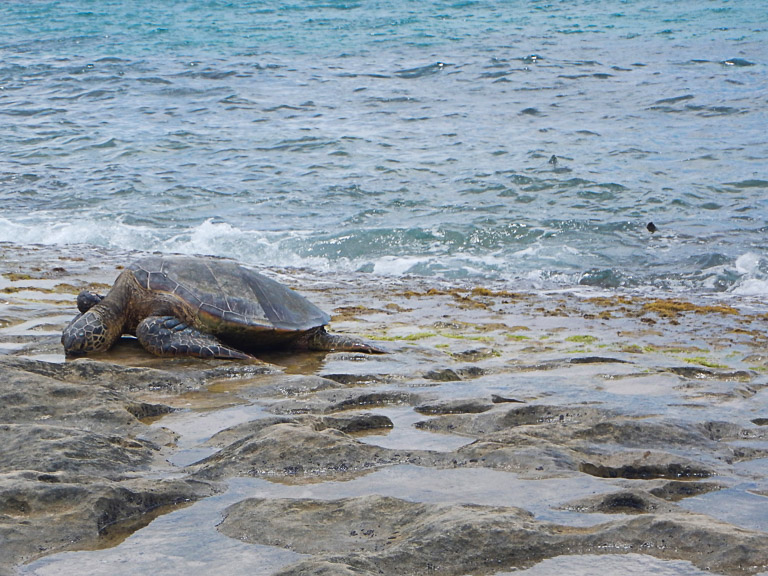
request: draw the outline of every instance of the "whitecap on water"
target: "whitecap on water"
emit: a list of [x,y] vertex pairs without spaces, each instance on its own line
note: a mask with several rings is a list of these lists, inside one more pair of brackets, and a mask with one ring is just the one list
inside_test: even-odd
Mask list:
[[761,259],[759,255],[752,252],[748,252],[736,258],[735,265],[736,269],[739,273],[746,274],[751,274],[758,270]]
[[759,255],[753,252],[748,252],[738,257],[734,264],[735,270],[743,276],[730,291],[733,294],[742,296],[761,297],[768,295],[768,279],[765,274],[761,269],[761,265],[765,262]]
[[768,296],[768,280],[764,279],[751,278],[740,282],[737,286],[732,289],[731,293],[742,296],[746,296],[761,297]]
[[21,222],[13,222],[0,217],[0,242],[11,242],[17,244],[36,244],[53,245],[88,244],[113,248],[144,250],[152,250],[157,244],[157,233],[149,228],[127,224],[120,219],[88,218],[79,218],[73,221],[54,221],[44,222],[36,221],[28,223]]

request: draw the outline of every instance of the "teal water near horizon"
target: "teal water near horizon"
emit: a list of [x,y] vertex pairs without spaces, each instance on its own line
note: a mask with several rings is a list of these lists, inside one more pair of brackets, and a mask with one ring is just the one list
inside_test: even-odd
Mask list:
[[768,81],[768,14],[759,1],[700,1],[661,4],[647,0],[543,2],[218,2],[72,1],[3,2],[0,59],[0,242],[70,246],[86,244],[119,250],[214,254],[261,266],[301,266],[324,272],[422,276],[538,286],[681,290],[768,296]]

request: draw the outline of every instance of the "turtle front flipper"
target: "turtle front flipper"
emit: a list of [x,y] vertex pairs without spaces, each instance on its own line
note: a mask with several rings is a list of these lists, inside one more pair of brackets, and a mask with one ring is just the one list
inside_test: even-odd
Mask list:
[[254,357],[227,346],[212,335],[201,332],[189,326],[173,316],[149,316],[139,323],[136,329],[136,335],[139,341],[146,350],[158,356],[183,356],[205,358],[217,358],[250,360]]
[[90,310],[94,306],[99,303],[105,298],[99,294],[85,290],[80,292],[77,298],[77,306],[79,311],[83,314]]

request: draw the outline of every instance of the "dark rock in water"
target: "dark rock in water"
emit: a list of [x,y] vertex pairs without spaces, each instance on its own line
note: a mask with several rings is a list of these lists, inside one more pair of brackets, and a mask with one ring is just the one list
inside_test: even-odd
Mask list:
[[656,232],[658,230],[654,223],[649,221],[646,227],[648,231],[652,234]]
[[612,412],[589,407],[569,406],[560,407],[547,405],[526,405],[526,406],[511,408],[506,411],[494,411],[475,415],[463,414],[447,414],[419,424],[423,428],[434,432],[449,433],[468,436],[489,436],[496,442],[511,442],[517,445],[535,443],[535,438],[547,440],[561,444],[572,444],[576,431],[584,429],[610,417]]
[[450,369],[438,369],[436,370],[431,370],[424,374],[424,376],[426,379],[444,382],[456,381],[460,381],[462,379],[454,370]]
[[493,357],[499,354],[492,348],[478,348],[450,354],[456,360],[467,362],[477,362],[481,360]]
[[742,58],[733,58],[726,60],[722,63],[727,66],[746,67],[755,65],[755,63]]
[[174,408],[163,404],[158,404],[143,402],[136,402],[125,405],[125,409],[139,420],[155,418],[168,414],[174,411]]
[[750,381],[755,375],[749,371],[742,370],[730,371],[718,370],[693,366],[680,366],[676,367],[670,367],[666,370],[683,377],[691,379],[714,378],[724,380]]
[[389,379],[385,376],[373,374],[338,374],[332,373],[330,374],[323,374],[323,378],[325,378],[344,385],[351,386],[359,386],[368,384],[385,383]]
[[592,356],[585,357],[579,357],[570,359],[570,364],[585,364],[608,363],[615,363],[632,364],[629,361],[615,358],[608,357]]
[[491,399],[492,403],[496,404],[507,403],[525,403],[525,401],[513,398],[511,398],[495,394],[492,394]]
[[578,469],[584,473],[601,478],[619,478],[648,480],[661,478],[668,479],[692,479],[707,478],[713,475],[712,471],[685,459],[670,459],[669,455],[664,454],[660,455],[655,453],[650,454],[646,453],[641,457],[632,458],[629,454],[623,453],[619,455],[620,460],[632,460],[627,462],[602,463],[588,462],[583,462]]
[[468,366],[460,368],[455,371],[464,379],[468,379],[477,378],[486,374],[486,370],[483,369],[477,366]]
[[334,429],[349,434],[375,431],[388,430],[394,427],[392,420],[385,415],[368,413],[340,417],[330,416],[323,416],[309,419],[315,430],[319,431],[327,429]]
[[[293,424],[297,422],[297,419],[286,417],[272,417],[270,418],[261,418],[226,428],[216,434],[205,443],[206,446],[218,448],[222,448],[240,443],[244,440],[254,435],[260,434],[265,430],[270,428],[278,424]],[[198,464],[192,464],[193,467]]]
[[494,405],[480,400],[457,400],[455,401],[448,401],[432,404],[421,405],[414,408],[415,411],[426,415],[465,414],[476,414],[485,412],[491,409]]
[[[566,554],[598,554],[633,551],[668,559],[686,559],[700,568],[726,574],[754,574],[768,565],[768,534],[739,529],[704,516],[683,512],[648,513],[595,526],[576,529],[536,520],[530,513],[517,508],[468,505],[427,504],[379,496],[336,500],[283,500],[247,499],[229,507],[218,530],[241,541],[286,548],[312,557],[279,571],[282,576],[305,574],[392,574],[411,575],[431,573],[448,575],[489,574],[528,567],[544,559]],[[654,506],[671,509],[664,501],[628,492],[603,499],[615,503],[614,509]],[[621,542],[619,547],[606,546],[607,542]]]
[[394,73],[401,78],[412,79],[419,78],[432,75],[443,71],[447,67],[453,66],[452,64],[448,64],[441,62],[436,62],[436,63],[420,67],[397,71]]
[[357,410],[366,407],[372,407],[394,405],[408,405],[413,403],[414,399],[418,397],[412,394],[393,391],[382,391],[384,392],[363,393],[355,395],[350,398],[343,400],[331,405],[327,411]]
[[595,509],[596,511],[604,513],[622,513],[626,514],[655,512],[661,509],[665,511],[671,511],[671,507],[662,507],[655,499],[649,498],[645,495],[637,492],[625,491],[626,492],[612,493],[601,498]]
[[680,481],[674,480],[665,483],[658,487],[648,490],[652,495],[671,501],[678,501],[688,497],[704,494],[722,489],[722,485],[710,482],[700,482]]
[[625,490],[608,494],[603,494],[568,503],[560,508],[583,513],[626,514],[641,514],[679,511],[678,508],[662,499],[639,490]]
[[711,421],[701,423],[697,425],[698,430],[707,437],[716,442],[727,440],[763,439],[768,437],[768,432],[760,430],[746,430],[741,426],[729,422]]

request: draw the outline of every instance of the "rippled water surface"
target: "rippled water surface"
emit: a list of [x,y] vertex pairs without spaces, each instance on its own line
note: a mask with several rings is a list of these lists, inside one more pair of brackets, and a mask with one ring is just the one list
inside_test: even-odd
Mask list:
[[766,71],[768,17],[760,2],[699,1],[661,4],[644,0],[617,2],[309,2],[73,2],[5,2],[0,47],[0,242],[62,244],[85,243],[119,249],[220,254],[258,265],[303,266],[321,270],[475,278],[539,284],[651,287],[768,295],[768,254],[764,241],[768,220],[768,139]]

